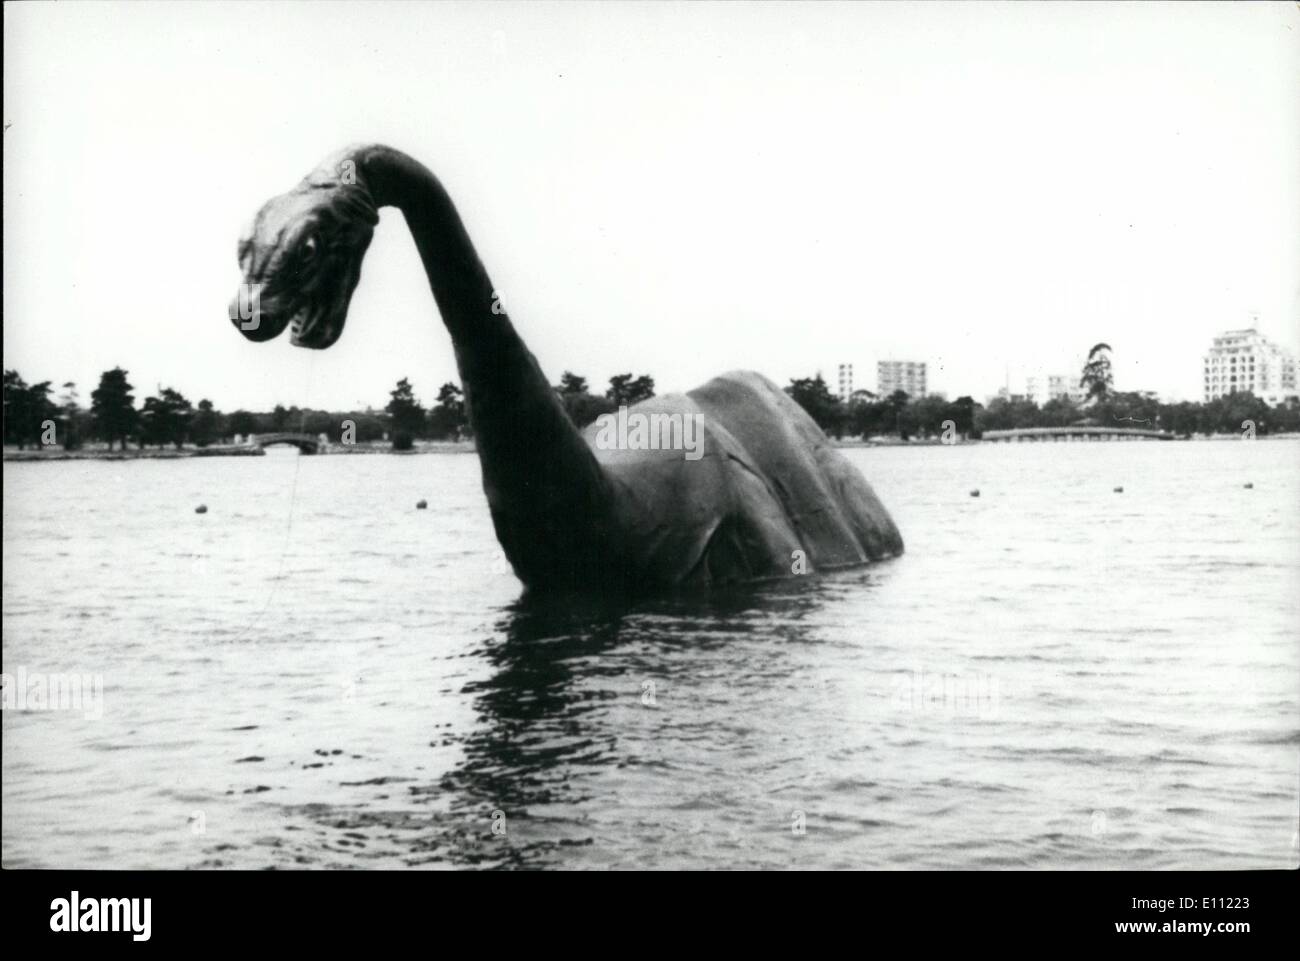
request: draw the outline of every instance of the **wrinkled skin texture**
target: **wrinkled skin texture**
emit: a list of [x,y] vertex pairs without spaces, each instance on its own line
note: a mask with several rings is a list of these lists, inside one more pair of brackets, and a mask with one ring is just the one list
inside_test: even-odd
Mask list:
[[263,315],[255,330],[244,329],[232,306],[231,319],[250,340],[269,340],[290,326],[294,345],[322,349],[338,341],[380,206],[397,206],[406,218],[454,348],[483,472],[484,488],[499,541],[527,590],[633,594],[702,588],[863,564],[898,555],[904,548],[897,527],[864,478],[830,443],[809,416],[773,383],[755,372],[732,372],[683,395],[661,395],[630,408],[630,414],[701,415],[703,456],[690,460],[682,450],[604,449],[598,422],[580,435],[503,309],[447,193],[427,168],[397,150],[372,144],[348,148],[323,163],[296,188],[264,205],[238,252],[246,284],[261,284]]
[[810,571],[849,567],[900,554],[903,546],[899,532],[864,478],[831,444],[809,415],[770,380],[751,371],[735,371],[718,377],[684,395],[660,395],[628,409],[631,413],[701,414],[704,431],[703,456],[696,462],[686,461],[681,450],[603,450],[595,445],[599,431],[595,424],[584,432],[615,488],[619,526],[632,534],[637,579],[678,586],[699,587],[792,575],[800,550]]
[[260,209],[248,233],[240,239],[237,254],[246,285],[259,287],[260,313],[252,322],[232,302],[230,315],[233,322],[249,340],[264,341],[277,337],[289,326],[293,345],[321,350],[332,346],[342,334],[350,300],[360,278],[361,264],[379,216],[365,189],[344,182],[340,164],[325,163],[288,193],[273,198]]

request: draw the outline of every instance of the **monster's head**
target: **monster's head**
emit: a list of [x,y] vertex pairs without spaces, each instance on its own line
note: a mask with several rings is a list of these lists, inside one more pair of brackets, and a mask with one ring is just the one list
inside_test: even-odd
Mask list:
[[345,162],[324,164],[289,192],[271,199],[259,211],[248,233],[238,241],[238,258],[245,282],[229,311],[231,322],[250,340],[265,341],[276,337],[289,326],[293,345],[321,350],[332,346],[342,334],[352,294],[359,280],[362,260],[379,217],[367,187],[356,176],[355,166]]

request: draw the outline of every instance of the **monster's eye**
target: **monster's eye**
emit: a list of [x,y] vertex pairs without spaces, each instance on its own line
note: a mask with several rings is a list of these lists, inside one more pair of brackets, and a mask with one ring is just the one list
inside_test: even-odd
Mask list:
[[303,243],[301,249],[301,255],[304,260],[309,260],[314,259],[318,251],[318,241],[315,235],[310,235]]

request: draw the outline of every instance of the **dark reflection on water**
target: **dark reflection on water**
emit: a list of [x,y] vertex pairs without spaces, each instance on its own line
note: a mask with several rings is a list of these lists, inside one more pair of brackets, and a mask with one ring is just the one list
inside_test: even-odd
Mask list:
[[[611,720],[619,711],[655,710],[658,688],[693,688],[697,668],[713,676],[730,675],[742,686],[754,666],[741,661],[753,651],[736,642],[761,630],[766,643],[806,641],[804,619],[816,610],[830,589],[829,582],[809,580],[738,588],[722,593],[623,604],[577,597],[520,599],[503,610],[490,634],[468,654],[491,665],[488,677],[464,685],[477,722],[466,736],[454,740],[464,757],[433,784],[411,788],[412,795],[447,799],[446,813],[404,839],[406,864],[539,867],[566,863],[566,850],[596,842],[569,813],[598,800],[587,775],[608,769],[660,766],[659,759],[634,750]],[[346,817],[332,810],[316,812],[345,830],[377,826],[374,816]],[[781,672],[782,646],[767,651],[763,673]],[[391,827],[410,823],[403,815]]]

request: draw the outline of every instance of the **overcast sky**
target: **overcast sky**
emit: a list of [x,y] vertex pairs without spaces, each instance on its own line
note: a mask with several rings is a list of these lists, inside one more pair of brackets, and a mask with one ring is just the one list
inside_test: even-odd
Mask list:
[[858,386],[874,389],[876,359],[928,360],[931,389],[980,398],[1035,371],[1075,373],[1093,342],[1113,345],[1117,386],[1199,400],[1201,357],[1215,333],[1250,322],[1294,350],[1300,344],[1300,17],[1295,4],[839,5],[190,3],[5,5],[4,364],[29,380],[78,381],[84,401],[106,367],[128,367],[139,398],[165,385],[224,408],[382,406],[397,377],[409,376],[426,405],[455,373],[454,357],[400,213],[383,213],[342,340],[326,353],[244,341],[225,317],[238,281],[234,246],[240,229],[265,199],[290,187],[330,150],[354,141],[390,142],[431,166],[451,192],[515,323],[553,381],[569,368],[602,385],[616,372],[651,373],[662,392],[688,389],[729,368],[755,368],[780,382],[854,362]]

